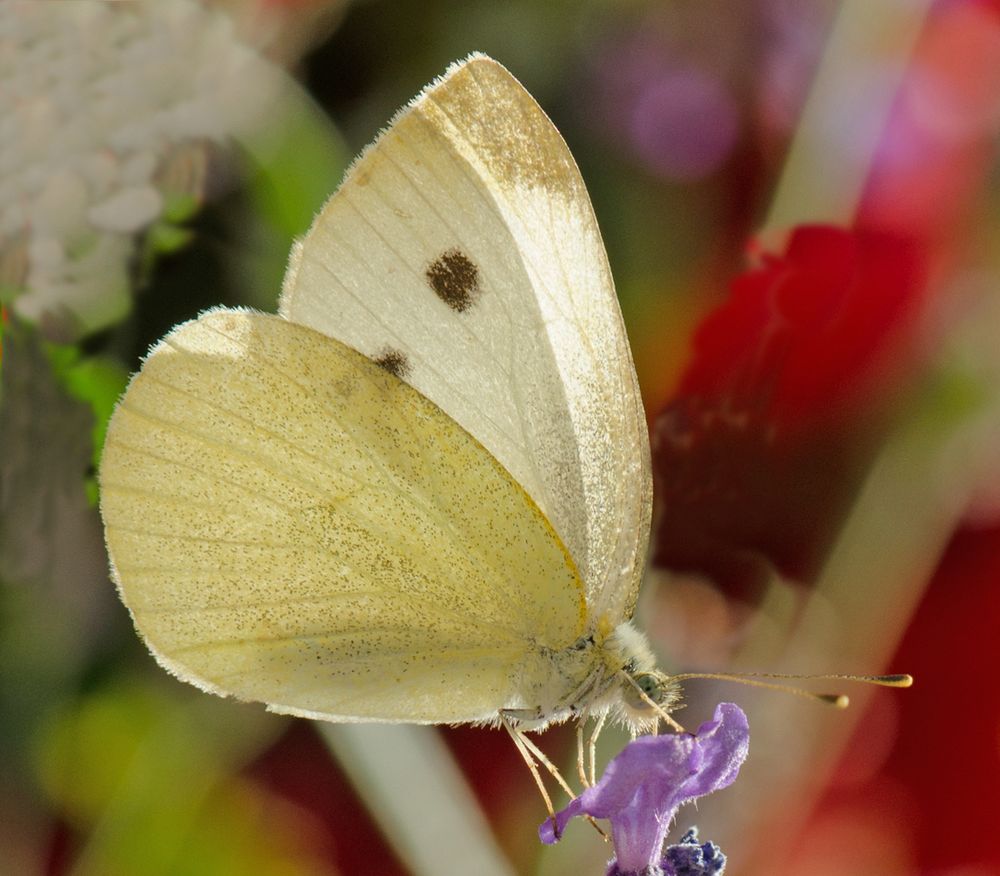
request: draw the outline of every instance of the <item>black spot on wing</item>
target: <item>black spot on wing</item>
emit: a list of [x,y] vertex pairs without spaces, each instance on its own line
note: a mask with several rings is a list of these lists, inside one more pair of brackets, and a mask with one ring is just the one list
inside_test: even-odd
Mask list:
[[474,303],[480,291],[478,267],[463,253],[457,249],[452,249],[445,252],[427,267],[425,274],[429,284],[437,296],[452,309],[459,313],[467,311]]
[[389,348],[387,348],[373,359],[374,362],[388,372],[400,379],[405,379],[409,374],[411,369],[408,357],[401,351]]

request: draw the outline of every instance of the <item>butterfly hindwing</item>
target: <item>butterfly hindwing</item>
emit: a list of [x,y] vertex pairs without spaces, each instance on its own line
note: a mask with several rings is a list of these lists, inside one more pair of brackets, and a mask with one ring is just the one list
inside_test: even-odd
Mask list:
[[151,352],[111,419],[101,469],[102,511],[116,582],[139,630],[161,663],[181,678],[215,692],[266,702],[275,710],[328,719],[447,722],[489,720],[503,707],[531,708],[520,696],[522,679],[545,671],[533,663],[545,648],[565,649],[583,632],[585,621],[583,588],[571,560],[532,500],[479,444],[427,399],[353,349],[281,317],[218,309],[175,329]]

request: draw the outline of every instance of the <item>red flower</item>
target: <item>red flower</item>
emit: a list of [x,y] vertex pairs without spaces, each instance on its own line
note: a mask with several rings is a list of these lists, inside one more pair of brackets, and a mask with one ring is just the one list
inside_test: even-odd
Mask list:
[[921,251],[907,239],[872,230],[849,231],[825,226],[804,226],[793,231],[784,255],[762,254],[759,265],[734,280],[728,300],[706,317],[695,336],[693,356],[674,397],[655,422],[653,453],[657,503],[652,562],[659,567],[705,575],[730,596],[754,602],[773,570],[806,584],[818,570],[854,496],[893,402],[911,374],[916,350],[913,330],[926,285]]

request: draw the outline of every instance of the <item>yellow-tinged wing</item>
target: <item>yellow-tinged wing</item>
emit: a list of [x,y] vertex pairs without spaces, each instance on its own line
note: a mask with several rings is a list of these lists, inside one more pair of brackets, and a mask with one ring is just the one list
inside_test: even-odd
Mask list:
[[153,349],[120,403],[110,423],[101,466],[101,505],[115,578],[139,631],[161,664],[177,676],[211,691],[267,703],[273,710],[336,720],[459,722],[489,719],[502,707],[532,708],[520,695],[525,678],[544,671],[542,651],[567,647],[584,631],[585,609],[582,585],[564,547],[531,499],[484,448],[427,399],[378,365],[336,340],[276,316],[217,309],[175,329]]
[[535,101],[502,66],[480,54],[453,66],[397,116],[390,128],[361,156],[293,255],[283,292],[281,314],[338,339],[391,368],[469,431],[503,464],[546,514],[580,569],[591,611],[616,623],[632,613],[645,557],[650,515],[651,487],[647,430],[630,352],[602,242],[587,192],[567,145]]

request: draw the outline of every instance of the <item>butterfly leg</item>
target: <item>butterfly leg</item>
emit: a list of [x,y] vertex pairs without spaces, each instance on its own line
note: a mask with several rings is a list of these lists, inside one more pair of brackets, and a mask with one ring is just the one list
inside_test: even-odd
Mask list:
[[[597,741],[605,722],[607,713],[603,713],[596,719],[594,727],[585,745],[584,738],[584,729],[586,718],[582,719],[577,726],[577,767],[582,787],[586,788],[591,787],[596,783],[596,770],[595,766]],[[589,763],[589,773],[587,768]]]
[[596,782],[596,747],[599,736],[603,728],[607,715],[606,711],[598,718],[589,740],[588,750],[589,770],[589,781],[588,786],[593,786]]
[[[502,723],[518,749],[527,765],[542,796],[553,825],[554,832],[556,832],[556,823],[554,809],[537,768],[536,762],[541,763],[571,798],[577,796],[565,780],[558,769],[544,753],[518,728],[511,723],[510,710],[501,710],[499,714]],[[592,817],[588,815],[587,819],[597,832],[607,841],[608,837]]]
[[584,728],[585,720],[578,721],[576,730],[577,746],[577,768],[582,787],[587,788],[592,784],[589,780],[585,768],[584,747]]
[[545,724],[540,707],[533,709],[502,709],[500,713],[501,717],[517,724],[520,727],[526,729],[534,729]]
[[509,721],[508,716],[502,711],[501,716],[505,725],[517,744],[519,742],[534,760],[541,763],[571,798],[577,796],[562,776],[558,769],[544,753],[519,728],[515,728]]
[[526,744],[526,739],[522,731],[514,727],[504,709],[499,712],[500,719],[526,764],[542,797],[553,826],[553,830],[558,836],[555,813],[552,803],[537,768],[535,761]]

